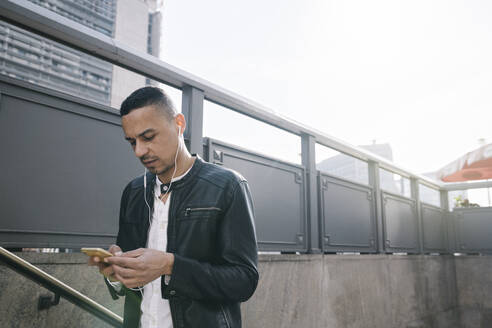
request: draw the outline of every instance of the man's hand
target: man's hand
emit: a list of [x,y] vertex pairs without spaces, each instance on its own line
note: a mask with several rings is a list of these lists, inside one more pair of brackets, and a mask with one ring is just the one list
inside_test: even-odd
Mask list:
[[[100,257],[95,256],[91,256],[88,261],[88,265],[91,266],[98,266],[100,273],[109,278],[110,280],[115,281],[114,274],[114,270],[113,266],[107,263],[104,263]],[[113,254],[113,255],[118,256],[122,254],[122,251],[120,247],[116,245],[111,245],[108,251]]]
[[105,263],[111,264],[114,275],[115,278],[129,288],[133,288],[143,286],[148,283],[163,275],[171,275],[174,263],[174,256],[172,253],[168,253],[152,249],[144,248],[140,248],[138,249],[123,253],[119,256],[109,257],[104,259]]

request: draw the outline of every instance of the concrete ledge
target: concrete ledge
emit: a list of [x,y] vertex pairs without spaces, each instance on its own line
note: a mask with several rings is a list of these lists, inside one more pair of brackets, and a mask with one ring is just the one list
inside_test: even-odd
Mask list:
[[[260,281],[256,294],[243,305],[243,328],[259,327],[270,328],[288,327],[319,328],[387,328],[488,328],[492,324],[492,257],[474,256],[387,255],[383,254],[365,255],[331,255],[314,254],[300,255],[260,254],[259,259]],[[38,296],[50,292],[14,272],[0,263],[0,327],[108,327],[103,322],[63,299],[59,305],[43,311],[37,311]],[[123,300],[112,301],[97,269],[86,265],[87,257],[80,253],[17,253],[23,258],[87,295],[122,316]]]
[[363,328],[432,327],[441,328],[459,327],[459,319],[454,260],[454,256],[411,255],[407,256],[378,254],[374,255],[287,255],[260,255],[260,280],[259,287],[252,299],[243,305],[244,327],[316,327],[358,327]]
[[457,284],[459,305],[463,328],[488,327],[492,327],[492,256],[456,256],[455,261],[457,276]]

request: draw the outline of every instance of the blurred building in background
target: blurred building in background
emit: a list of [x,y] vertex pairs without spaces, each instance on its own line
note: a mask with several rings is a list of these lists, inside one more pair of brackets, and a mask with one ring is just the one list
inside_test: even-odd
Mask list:
[[[338,154],[317,163],[317,169],[339,177],[355,181],[368,183],[369,180],[368,175],[368,167],[366,162],[344,154]],[[369,151],[390,161],[393,161],[393,151],[389,143],[378,144],[374,141],[373,144],[367,145],[360,145],[359,147]],[[382,174],[380,178],[382,186],[386,186],[393,192],[397,193],[401,186],[397,185],[391,174]]]
[[[122,100],[132,91],[151,82],[143,77],[58,43],[36,35],[30,32],[3,21],[0,24],[0,74],[5,75],[87,99],[118,108]],[[33,3],[113,38],[135,49],[147,52],[155,56],[159,56],[162,0],[73,0],[28,0]]]

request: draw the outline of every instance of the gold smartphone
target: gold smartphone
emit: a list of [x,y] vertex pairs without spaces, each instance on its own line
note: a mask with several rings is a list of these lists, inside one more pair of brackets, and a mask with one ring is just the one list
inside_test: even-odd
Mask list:
[[108,251],[101,248],[81,248],[81,252],[82,252],[89,256],[96,256],[102,258],[113,256],[113,254]]

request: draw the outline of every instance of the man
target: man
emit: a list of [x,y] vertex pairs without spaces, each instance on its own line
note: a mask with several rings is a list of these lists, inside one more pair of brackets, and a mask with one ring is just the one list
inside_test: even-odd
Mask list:
[[198,156],[192,156],[185,147],[182,135],[186,128],[185,117],[176,111],[170,100],[160,88],[145,87],[135,91],[122,103],[120,111],[125,138],[130,144],[134,152],[149,172],[129,183],[122,193],[117,244],[108,249],[114,256],[102,260],[92,257],[89,261],[89,265],[98,265],[102,274],[109,278],[107,284],[114,299],[119,298],[116,294],[125,295],[124,316],[124,327],[155,327],[194,328],[221,327],[230,328],[241,327],[240,303],[249,299],[254,292],[258,283],[257,260],[257,249],[253,218],[253,209],[249,188],[245,179],[233,171],[205,162]]

